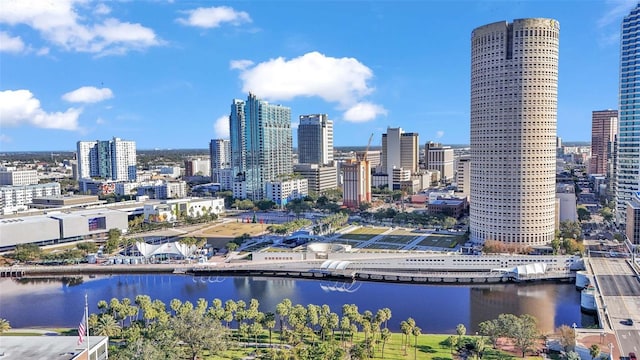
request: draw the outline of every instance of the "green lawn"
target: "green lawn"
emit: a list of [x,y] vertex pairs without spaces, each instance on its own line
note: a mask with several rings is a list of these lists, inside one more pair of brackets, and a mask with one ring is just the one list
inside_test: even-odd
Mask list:
[[384,235],[382,239],[378,240],[377,242],[389,243],[398,244],[408,244],[418,238],[418,236],[412,235],[396,235],[390,234],[392,235]]
[[389,229],[385,228],[361,227],[355,230],[340,236],[340,239],[351,239],[355,240],[366,241],[371,239],[378,235],[383,233]]
[[416,245],[419,246],[427,246],[445,248],[452,248],[459,244],[464,242],[464,235],[434,234],[431,234],[425,238]]

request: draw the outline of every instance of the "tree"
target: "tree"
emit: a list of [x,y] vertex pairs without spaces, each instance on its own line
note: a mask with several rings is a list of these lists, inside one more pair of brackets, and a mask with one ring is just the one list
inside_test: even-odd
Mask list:
[[569,351],[566,355],[566,360],[581,360],[581,358],[579,354],[577,352],[573,351]]
[[606,222],[610,222],[612,221],[614,216],[613,212],[610,207],[605,206],[600,210],[600,214]]
[[239,246],[237,243],[233,242],[228,242],[225,246],[229,252],[231,252],[237,250]]
[[185,350],[190,358],[195,360],[202,354],[203,350],[208,350],[210,355],[215,355],[227,349],[228,343],[227,339],[228,335],[228,330],[223,327],[220,322],[208,316],[204,316],[197,307],[195,309],[189,302],[185,302],[177,315],[171,318],[169,325],[175,335],[176,340],[184,344]]
[[485,336],[488,338],[494,348],[496,348],[498,339],[502,334],[498,321],[494,319],[495,320],[489,320],[482,322],[478,325],[479,327],[479,331],[480,335]]
[[38,245],[34,244],[17,244],[13,256],[15,260],[21,261],[23,262],[27,261],[31,261],[39,259],[42,254],[42,250]]
[[280,339],[282,343],[282,339],[283,340],[284,324],[285,319],[288,317],[291,311],[292,307],[292,303],[290,299],[286,298],[276,305],[276,314],[278,315],[280,324],[280,335],[281,333]]
[[421,334],[421,328],[414,326],[412,329],[412,334],[414,337],[414,360],[418,359],[417,358],[417,342],[418,338]]
[[103,314],[98,317],[92,333],[94,335],[111,337],[115,337],[121,334],[121,328],[116,319],[110,314]]
[[560,237],[567,239],[569,238],[576,239],[582,239],[582,228],[580,223],[576,221],[567,221],[569,220],[560,222]]
[[591,219],[591,215],[589,211],[586,207],[582,206],[578,206],[577,209],[577,213],[579,221],[588,221]]
[[382,329],[380,336],[382,343],[381,352],[381,356],[383,360],[384,358],[384,351],[386,343],[391,337],[391,331],[387,328],[383,328],[385,329]]
[[522,352],[522,357],[524,358],[527,352],[531,350],[535,344],[535,341],[539,336],[537,328],[536,320],[532,315],[524,314],[519,317],[515,317],[515,321],[509,331],[509,336],[514,339],[516,347],[518,347]]
[[462,324],[458,324],[456,327],[456,332],[458,336],[458,343],[460,343],[462,336],[464,336],[466,333],[466,327]]
[[575,341],[576,338],[574,330],[570,327],[566,325],[561,325],[556,331],[559,335],[560,346],[561,345],[565,351],[567,351],[574,348],[576,344]]
[[594,359],[599,356],[600,352],[600,348],[599,345],[595,344],[594,344],[589,348],[589,352],[592,358],[593,359]]
[[1,334],[10,330],[11,329],[10,322],[7,320],[3,318],[0,318],[0,334]]

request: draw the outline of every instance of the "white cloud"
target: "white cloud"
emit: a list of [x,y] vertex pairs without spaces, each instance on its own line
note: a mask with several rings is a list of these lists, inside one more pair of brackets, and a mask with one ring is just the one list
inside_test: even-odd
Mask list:
[[230,69],[233,69],[244,70],[253,65],[254,63],[253,61],[249,60],[233,60],[231,61],[230,62]]
[[[328,102],[335,103],[340,110],[346,110],[344,116],[345,120],[357,122],[371,120],[377,115],[386,113],[383,107],[362,100],[368,95],[372,93],[375,89],[367,83],[374,77],[372,70],[354,58],[336,58],[327,56],[318,52],[310,52],[299,57],[288,60],[282,57],[266,61],[250,67],[245,60],[231,61],[231,67],[241,69],[240,78],[243,83],[242,88],[243,92],[253,92],[259,97],[271,100],[290,100],[296,97],[319,97]],[[238,65],[246,65],[242,70]]]
[[[91,17],[80,13],[86,11],[86,0],[62,0],[50,1],[28,0],[5,0],[2,5],[4,10],[0,14],[0,23],[16,26],[21,25],[27,25],[40,33],[45,40],[68,51],[88,52],[102,54],[121,54],[133,49],[141,50],[148,47],[160,45],[163,43],[156,35],[153,30],[138,24],[126,23],[114,18],[109,18],[99,23],[92,23],[86,20]],[[104,14],[108,7],[97,9]]]
[[88,86],[84,86],[73,91],[66,93],[62,95],[62,99],[68,102],[79,103],[94,103],[109,99],[113,97],[112,91],[108,88],[99,88]]
[[442,138],[444,135],[445,134],[444,131],[440,130],[436,132],[436,138]]
[[222,115],[216,119],[213,125],[215,137],[218,138],[228,139],[230,130],[229,127],[229,116],[227,115]]
[[110,13],[111,12],[111,8],[110,8],[106,5],[104,3],[100,3],[93,9],[94,14],[99,15],[106,15]]
[[74,130],[78,129],[78,119],[82,109],[70,108],[63,112],[46,112],[41,108],[40,101],[28,90],[6,90],[0,92],[0,123],[3,126],[18,126],[24,124],[32,125],[38,127],[51,129]]
[[245,23],[251,23],[252,20],[248,13],[243,11],[237,11],[230,7],[224,6],[219,7],[199,8],[182,12],[188,15],[186,18],[177,18],[177,22],[184,25],[205,28],[214,28],[218,27],[224,23],[229,23],[235,26]]
[[367,102],[362,102],[354,105],[349,108],[344,114],[344,120],[351,122],[357,122],[355,123],[366,122],[375,119],[379,115],[386,115],[388,111],[379,105]]
[[0,31],[0,52],[4,52],[19,53],[25,51],[25,45],[20,37],[13,37],[4,31]]
[[99,125],[105,124],[107,122],[104,119],[100,118],[99,117],[96,121],[96,124]]
[[637,0],[609,0],[605,2],[608,8],[608,9],[597,21],[598,27],[603,27],[613,23],[619,24],[622,18],[628,14],[637,4]]
[[5,134],[0,134],[0,143],[11,143],[13,139]]

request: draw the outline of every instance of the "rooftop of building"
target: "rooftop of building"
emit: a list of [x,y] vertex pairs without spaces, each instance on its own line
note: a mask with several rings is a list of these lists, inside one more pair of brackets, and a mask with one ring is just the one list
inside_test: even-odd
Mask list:
[[[78,358],[79,354],[86,350],[86,345],[77,346],[78,337],[74,336],[3,336],[0,345],[0,353],[3,358],[12,359],[39,359],[62,360],[69,360]],[[88,339],[89,344],[99,344],[108,338],[101,336],[89,336]]]

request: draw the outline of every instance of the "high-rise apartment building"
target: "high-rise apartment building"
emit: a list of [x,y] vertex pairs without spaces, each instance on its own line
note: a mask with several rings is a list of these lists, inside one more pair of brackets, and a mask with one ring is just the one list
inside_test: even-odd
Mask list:
[[234,99],[231,107],[230,128],[231,167],[236,177],[234,181],[242,185],[234,185],[234,189],[242,189],[237,193],[253,201],[264,199],[266,181],[277,180],[280,175],[288,175],[292,173],[292,151],[291,112],[290,108],[279,105],[272,105],[265,101],[259,99],[253,94],[249,94],[247,100]]
[[315,164],[328,165],[333,162],[333,121],[328,119],[328,114],[314,114],[310,115],[300,115],[297,133],[298,139],[298,163],[305,164]]
[[393,184],[393,169],[403,169],[415,174],[418,170],[419,158],[419,138],[418,133],[405,133],[402,128],[387,128],[387,132],[382,135],[382,151],[381,166],[388,176],[389,189],[399,188],[399,184]]
[[640,101],[640,84],[637,80],[637,59],[640,54],[640,3],[623,19],[621,35],[621,52],[619,102],[619,113],[616,162],[616,182],[615,186],[616,204],[616,220],[619,225],[624,226],[626,222],[626,211],[627,203],[633,199],[633,195],[640,190],[640,134],[640,114],[637,109],[637,101]]
[[592,128],[591,151],[591,158],[589,164],[589,174],[600,174],[610,176],[610,166],[612,159],[613,144],[617,133],[618,117],[618,110],[592,111]]
[[549,243],[554,239],[555,211],[555,184],[559,23],[551,18],[516,19],[512,23],[496,22],[473,29],[471,42],[471,162],[470,239],[475,242],[495,240],[524,247]]
[[222,169],[229,168],[231,164],[231,158],[230,141],[227,139],[212,139],[209,145],[210,159],[211,163],[210,165],[211,169]]
[[453,180],[454,174],[454,152],[452,148],[448,146],[443,146],[442,144],[429,141],[425,145],[425,168],[428,170],[436,170],[440,172],[441,180],[447,182]]
[[136,153],[136,143],[133,141],[126,141],[115,137],[111,140],[101,141],[78,141],[77,146],[78,174],[78,179],[99,178],[123,181],[135,181],[137,176]]

